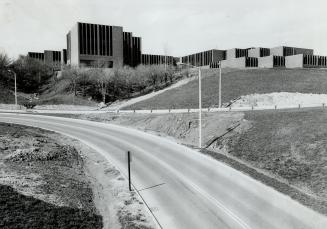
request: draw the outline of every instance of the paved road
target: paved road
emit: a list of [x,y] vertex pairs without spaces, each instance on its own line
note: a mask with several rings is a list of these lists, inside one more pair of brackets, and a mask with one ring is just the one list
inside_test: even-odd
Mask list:
[[[288,197],[219,162],[188,148],[177,144],[169,140],[135,130],[113,125],[64,118],[21,114],[0,114],[0,122],[11,122],[39,127],[60,132],[78,139],[92,147],[112,162],[126,174],[126,150],[132,151],[132,173],[134,186],[139,190],[146,189],[140,192],[163,227],[168,229],[179,228],[195,229],[203,228],[207,229],[211,228],[220,229],[228,228],[276,229],[295,228],[293,229],[316,228],[326,229],[327,218],[299,204]],[[153,188],[145,189],[154,186]]]

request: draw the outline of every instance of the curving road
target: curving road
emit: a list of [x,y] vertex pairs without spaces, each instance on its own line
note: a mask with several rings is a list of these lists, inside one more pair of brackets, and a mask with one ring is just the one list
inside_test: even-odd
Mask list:
[[203,228],[208,229],[212,228],[219,229],[229,228],[256,229],[301,229],[310,228],[325,229],[327,224],[327,218],[305,207],[288,197],[223,164],[186,147],[165,139],[136,130],[114,125],[65,118],[20,114],[0,113],[0,122],[9,122],[43,128],[59,132],[78,139],[96,150],[117,166],[126,175],[126,151],[130,150],[132,154],[132,178],[134,186],[138,189],[163,228],[171,229],[176,228],[196,229]]

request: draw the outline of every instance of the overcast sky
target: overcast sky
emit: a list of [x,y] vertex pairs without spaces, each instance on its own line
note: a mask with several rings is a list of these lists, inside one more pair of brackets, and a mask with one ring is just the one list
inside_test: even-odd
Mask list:
[[29,51],[36,51],[43,52],[44,49],[59,50],[66,47],[66,35],[70,28],[78,21],[123,26],[125,31],[132,31],[134,35],[142,37],[143,53],[164,54],[165,47],[169,55],[179,56],[214,48],[225,49],[236,47],[242,48],[251,47],[272,47],[282,45],[305,47],[315,49],[316,54],[327,55],[327,0],[206,0],[0,0],[0,49],[6,51],[11,57],[15,57],[19,54],[25,54]]

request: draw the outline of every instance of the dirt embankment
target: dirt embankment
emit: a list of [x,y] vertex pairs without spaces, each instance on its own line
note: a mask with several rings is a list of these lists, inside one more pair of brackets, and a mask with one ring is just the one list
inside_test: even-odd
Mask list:
[[17,125],[0,123],[0,228],[108,228],[152,228],[152,222],[145,210],[143,204],[135,193],[128,192],[126,181],[117,169],[103,158],[96,152],[77,141],[50,131]]
[[[201,152],[225,163],[243,172],[289,196],[303,204],[315,210],[327,215],[327,203],[326,194],[327,188],[325,146],[326,126],[322,123],[327,123],[327,116],[324,111],[315,109],[303,109],[303,110],[247,112],[203,113],[203,140]],[[196,148],[198,144],[198,114],[194,113],[184,114],[104,114],[70,115],[72,117],[122,125],[150,132]]]
[[52,137],[48,137],[46,131],[15,125],[0,123],[0,169],[1,173],[0,177],[1,203],[1,214],[0,225],[4,228],[68,228],[74,225],[78,227],[93,228],[102,228],[102,218],[97,211],[93,202],[93,196],[91,187],[85,175],[83,166],[84,164],[82,159],[74,147],[67,145],[62,145]]

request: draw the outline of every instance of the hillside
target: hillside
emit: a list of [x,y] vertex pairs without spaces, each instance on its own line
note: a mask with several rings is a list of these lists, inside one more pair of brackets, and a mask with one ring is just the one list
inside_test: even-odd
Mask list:
[[[223,103],[228,103],[232,100],[236,99],[243,95],[247,95],[256,93],[261,94],[276,92],[295,92],[304,93],[327,94],[327,70],[321,69],[248,69],[250,70],[223,71],[222,78],[222,99]],[[135,104],[122,108],[125,109],[152,109],[185,108],[197,108],[198,104],[198,81],[196,80],[182,86],[165,92],[159,95]],[[208,107],[217,106],[218,102],[218,92],[219,88],[218,79],[218,70],[214,72],[211,71],[204,75],[202,82],[202,96],[203,107]]]
[[[15,99],[14,92],[10,90],[1,84],[0,85],[0,104],[13,104],[15,103]],[[18,95],[18,102],[19,104],[23,104],[23,103],[28,100],[24,97],[20,95],[20,92]]]

